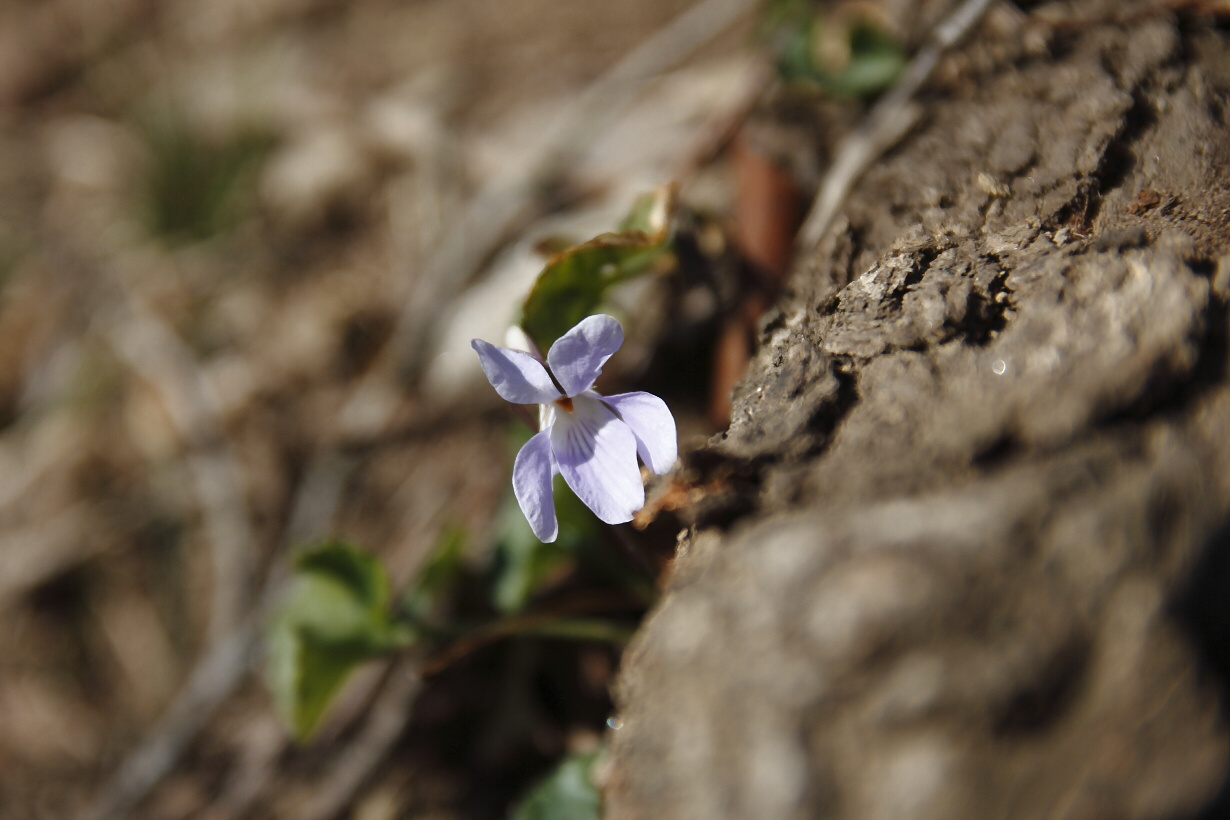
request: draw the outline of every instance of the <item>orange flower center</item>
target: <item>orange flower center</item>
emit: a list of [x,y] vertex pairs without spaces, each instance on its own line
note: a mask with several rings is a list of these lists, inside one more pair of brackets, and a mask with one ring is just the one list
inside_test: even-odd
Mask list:
[[571,398],[567,397],[563,397],[554,401],[556,404],[568,412],[573,412],[573,402]]

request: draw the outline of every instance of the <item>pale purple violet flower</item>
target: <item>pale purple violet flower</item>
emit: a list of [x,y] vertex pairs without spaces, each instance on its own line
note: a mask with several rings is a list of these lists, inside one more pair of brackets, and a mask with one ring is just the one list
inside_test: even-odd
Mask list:
[[502,398],[516,404],[540,404],[540,430],[520,449],[514,464],[512,481],[516,498],[533,531],[542,542],[553,542],[559,534],[552,493],[552,477],[559,472],[575,493],[604,523],[615,524],[630,521],[646,500],[636,456],[654,473],[665,474],[677,459],[676,426],[664,401],[650,393],[636,392],[603,397],[591,389],[605,362],[623,344],[623,329],[615,318],[601,314],[587,317],[552,344],[545,363],[538,356],[473,339],[472,346],[489,381]]

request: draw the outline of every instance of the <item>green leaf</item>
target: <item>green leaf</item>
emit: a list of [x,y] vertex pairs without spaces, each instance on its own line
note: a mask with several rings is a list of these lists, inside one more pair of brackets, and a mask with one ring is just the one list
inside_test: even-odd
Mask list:
[[267,678],[281,716],[299,740],[308,737],[318,724],[327,707],[350,673],[362,662],[400,648],[412,640],[412,635],[402,626],[390,620],[388,609],[390,595],[387,574],[376,558],[348,544],[333,541],[311,549],[297,557],[288,593],[271,620],[268,636]]
[[553,489],[559,530],[558,538],[552,543],[543,543],[534,535],[511,492],[504,498],[496,518],[497,543],[495,553],[495,576],[492,583],[492,600],[497,610],[504,615],[520,612],[533,595],[575,563],[578,553],[586,543],[598,537],[599,521],[557,475]]
[[600,796],[590,777],[593,766],[600,754],[599,750],[570,755],[549,775],[535,787],[511,812],[509,820],[599,820],[601,809]]
[[603,234],[589,241],[561,251],[549,259],[523,304],[521,326],[539,349],[545,352],[555,340],[582,319],[597,312],[611,287],[640,275],[663,263],[674,264],[669,257],[667,243],[675,199],[673,186],[665,186],[639,198],[617,232]]
[[237,226],[249,207],[259,167],[275,144],[268,135],[252,132],[235,133],[225,140],[208,140],[177,111],[159,113],[146,121],[144,129],[151,159],[149,170],[142,187],[144,216],[152,232],[170,244],[207,239]]
[[269,641],[269,677],[280,716],[299,741],[309,738],[319,723],[333,698],[354,669],[372,655],[324,645],[307,636],[297,635],[291,630],[275,630]]
[[[783,18],[783,31],[777,69],[784,79],[813,87],[826,94],[850,97],[874,96],[889,87],[896,79],[905,65],[906,57],[899,43],[873,17],[850,14],[823,16],[795,14]],[[822,41],[829,47],[837,46],[835,53],[841,55],[837,65],[822,65],[816,58],[817,46]]]
[[468,538],[464,529],[451,525],[443,528],[431,555],[418,574],[415,582],[402,598],[402,611],[415,622],[423,622],[435,615],[443,600],[451,594],[461,577],[464,566],[463,559]]
[[650,242],[659,244],[666,239],[675,206],[675,188],[669,185],[656,188],[639,196],[628,213],[617,228],[620,233],[638,231],[644,233]]
[[822,84],[827,84],[833,92],[850,96],[868,96],[876,94],[890,86],[896,79],[905,65],[905,54],[892,37],[869,21],[861,20],[852,25],[849,33],[851,58],[843,70],[829,75],[819,74],[818,79]]
[[330,541],[301,553],[295,560],[295,571],[302,576],[315,576],[332,581],[345,590],[356,603],[370,610],[383,610],[389,599],[389,584],[386,572],[378,560],[367,552],[341,541]]

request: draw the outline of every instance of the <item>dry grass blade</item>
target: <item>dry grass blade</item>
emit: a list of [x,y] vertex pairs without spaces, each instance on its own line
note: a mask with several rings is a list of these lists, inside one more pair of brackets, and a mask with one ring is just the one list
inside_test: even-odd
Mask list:
[[215,709],[230,694],[249,669],[249,659],[257,640],[256,621],[248,616],[257,545],[243,491],[243,476],[237,458],[223,435],[214,400],[205,381],[187,349],[172,330],[159,318],[127,294],[123,312],[107,329],[110,342],[120,356],[158,392],[181,437],[193,451],[187,458],[205,523],[215,570],[209,628],[209,645],[157,726],[125,761],[117,774],[82,817],[88,820],[107,820],[124,816],[166,775]]
[[90,504],[80,502],[59,512],[52,518],[6,532],[0,538],[0,612],[12,603],[17,597],[57,574],[95,554],[102,545],[101,541],[82,537],[82,533],[88,533],[92,522]]

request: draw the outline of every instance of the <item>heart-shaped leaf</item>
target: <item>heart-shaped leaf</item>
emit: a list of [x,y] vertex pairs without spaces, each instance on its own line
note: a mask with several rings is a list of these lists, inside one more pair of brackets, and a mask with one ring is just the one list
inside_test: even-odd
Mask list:
[[675,205],[675,186],[663,186],[639,198],[616,232],[603,234],[589,241],[558,252],[548,260],[523,305],[521,326],[540,351],[547,351],[553,342],[584,318],[598,312],[609,288],[661,266],[666,270],[673,264],[667,242]]
[[287,593],[271,621],[268,635],[267,678],[280,714],[299,740],[311,735],[330,702],[351,672],[361,663],[411,643],[413,636],[406,627],[389,619],[389,582],[383,566],[371,555],[345,543],[334,540],[306,551],[296,559],[293,577]]

